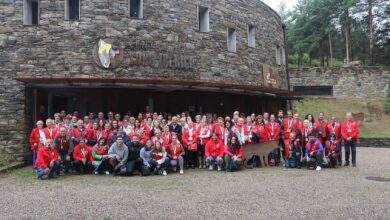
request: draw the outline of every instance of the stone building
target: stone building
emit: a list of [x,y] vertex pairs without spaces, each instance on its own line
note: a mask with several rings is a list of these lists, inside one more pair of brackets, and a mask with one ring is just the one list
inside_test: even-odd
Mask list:
[[286,100],[293,98],[294,94],[289,91],[289,80],[286,68],[284,31],[280,17],[269,7],[259,0],[103,0],[1,0],[0,5],[0,87],[1,91],[0,98],[0,149],[5,151],[18,161],[26,161],[29,157],[28,135],[36,120],[50,118],[55,112],[64,109],[70,112],[76,108],[83,115],[90,111],[139,112],[147,105],[151,106],[152,110],[160,112],[176,112],[188,111],[192,114],[213,112],[221,114],[230,114],[234,109],[247,113],[254,112],[273,111],[286,107]]

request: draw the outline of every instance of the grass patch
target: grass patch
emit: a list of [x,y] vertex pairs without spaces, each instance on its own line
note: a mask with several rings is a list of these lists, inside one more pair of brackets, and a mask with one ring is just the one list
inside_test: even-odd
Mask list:
[[390,138],[390,126],[388,126],[390,123],[390,116],[383,113],[382,120],[378,120],[374,117],[370,118],[367,108],[367,103],[378,108],[382,109],[383,102],[379,101],[361,100],[347,100],[325,99],[306,99],[302,101],[293,101],[293,110],[300,113],[300,118],[304,119],[305,115],[309,113],[313,114],[316,119],[317,119],[319,113],[324,112],[328,121],[331,116],[335,116],[339,122],[344,121],[346,112],[358,113],[363,112],[365,116],[365,120],[359,127],[359,136],[363,138]]

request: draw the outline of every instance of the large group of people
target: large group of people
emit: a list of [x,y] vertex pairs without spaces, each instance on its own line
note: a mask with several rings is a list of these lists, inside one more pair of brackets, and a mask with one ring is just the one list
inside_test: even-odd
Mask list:
[[33,165],[38,178],[54,178],[59,176],[61,171],[65,175],[87,173],[130,176],[137,174],[145,176],[152,175],[166,175],[170,172],[178,172],[182,175],[186,169],[196,168],[231,172],[240,170],[248,159],[243,156],[245,145],[273,141],[277,144],[264,163],[268,166],[283,166],[287,168],[298,168],[307,167],[318,171],[325,167],[334,168],[342,165],[342,143],[345,148],[345,157],[344,166],[350,166],[350,155],[352,159],[352,166],[356,167],[356,147],[359,131],[358,123],[353,120],[351,113],[347,113],[345,120],[341,124],[333,115],[328,122],[323,112],[319,114],[317,120],[312,114],[308,114],[301,121],[299,114],[291,111],[286,112],[279,110],[276,115],[265,112],[261,115],[245,115],[235,111],[232,116],[220,117],[216,115],[196,115],[193,119],[185,113],[176,115],[168,114],[160,115],[146,107],[144,112],[134,116],[130,114],[124,116],[110,112],[106,115],[100,111],[95,118],[95,113],[90,113],[80,119],[78,111],[68,114],[64,110],[54,114],[54,119],[48,119],[44,122],[39,120],[30,135],[30,143],[33,154]]

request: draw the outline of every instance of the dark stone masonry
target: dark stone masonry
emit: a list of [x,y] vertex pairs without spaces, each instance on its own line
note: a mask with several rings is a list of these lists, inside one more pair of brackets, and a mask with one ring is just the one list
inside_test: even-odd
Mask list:
[[388,83],[390,83],[390,67],[348,67],[344,68],[289,68],[291,88],[292,89],[303,86],[308,87],[312,87],[324,86],[332,88],[333,94],[327,95],[339,99],[344,99],[349,98],[358,99],[383,100],[386,96],[388,89]]
[[[262,65],[266,64],[277,70],[272,80],[277,88],[287,90],[287,75],[285,69],[285,57],[283,27],[279,16],[269,7],[259,0],[143,0],[143,18],[129,18],[129,0],[80,0],[80,20],[65,20],[65,0],[39,0],[39,25],[24,25],[24,5],[32,0],[0,0],[0,152],[11,154],[15,161],[28,161],[30,154],[30,147],[28,143],[28,136],[33,123],[33,118],[29,106],[34,104],[28,79],[118,79],[168,79],[259,86],[265,86]],[[98,66],[91,54],[98,39],[111,39],[120,43],[123,58],[114,68],[106,69]],[[198,6],[207,7],[209,11],[209,32],[200,32],[198,26]],[[236,29],[236,52],[228,52],[228,28]],[[248,47],[248,25],[255,27],[255,47]]]

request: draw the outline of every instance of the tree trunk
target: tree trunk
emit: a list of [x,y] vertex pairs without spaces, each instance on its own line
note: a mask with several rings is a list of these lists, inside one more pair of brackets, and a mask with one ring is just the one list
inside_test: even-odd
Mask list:
[[332,43],[332,39],[331,32],[328,33],[329,42],[329,46],[330,60],[330,66],[333,67],[333,52]]
[[350,60],[348,59],[350,59],[349,56],[349,40],[348,33],[348,29],[346,26],[344,30],[345,34],[345,46],[346,52],[346,56],[345,60],[346,58],[345,64],[348,65]]
[[369,60],[370,58],[369,64],[372,65],[373,65],[373,32],[373,21],[372,6],[373,0],[368,0],[369,18]]

